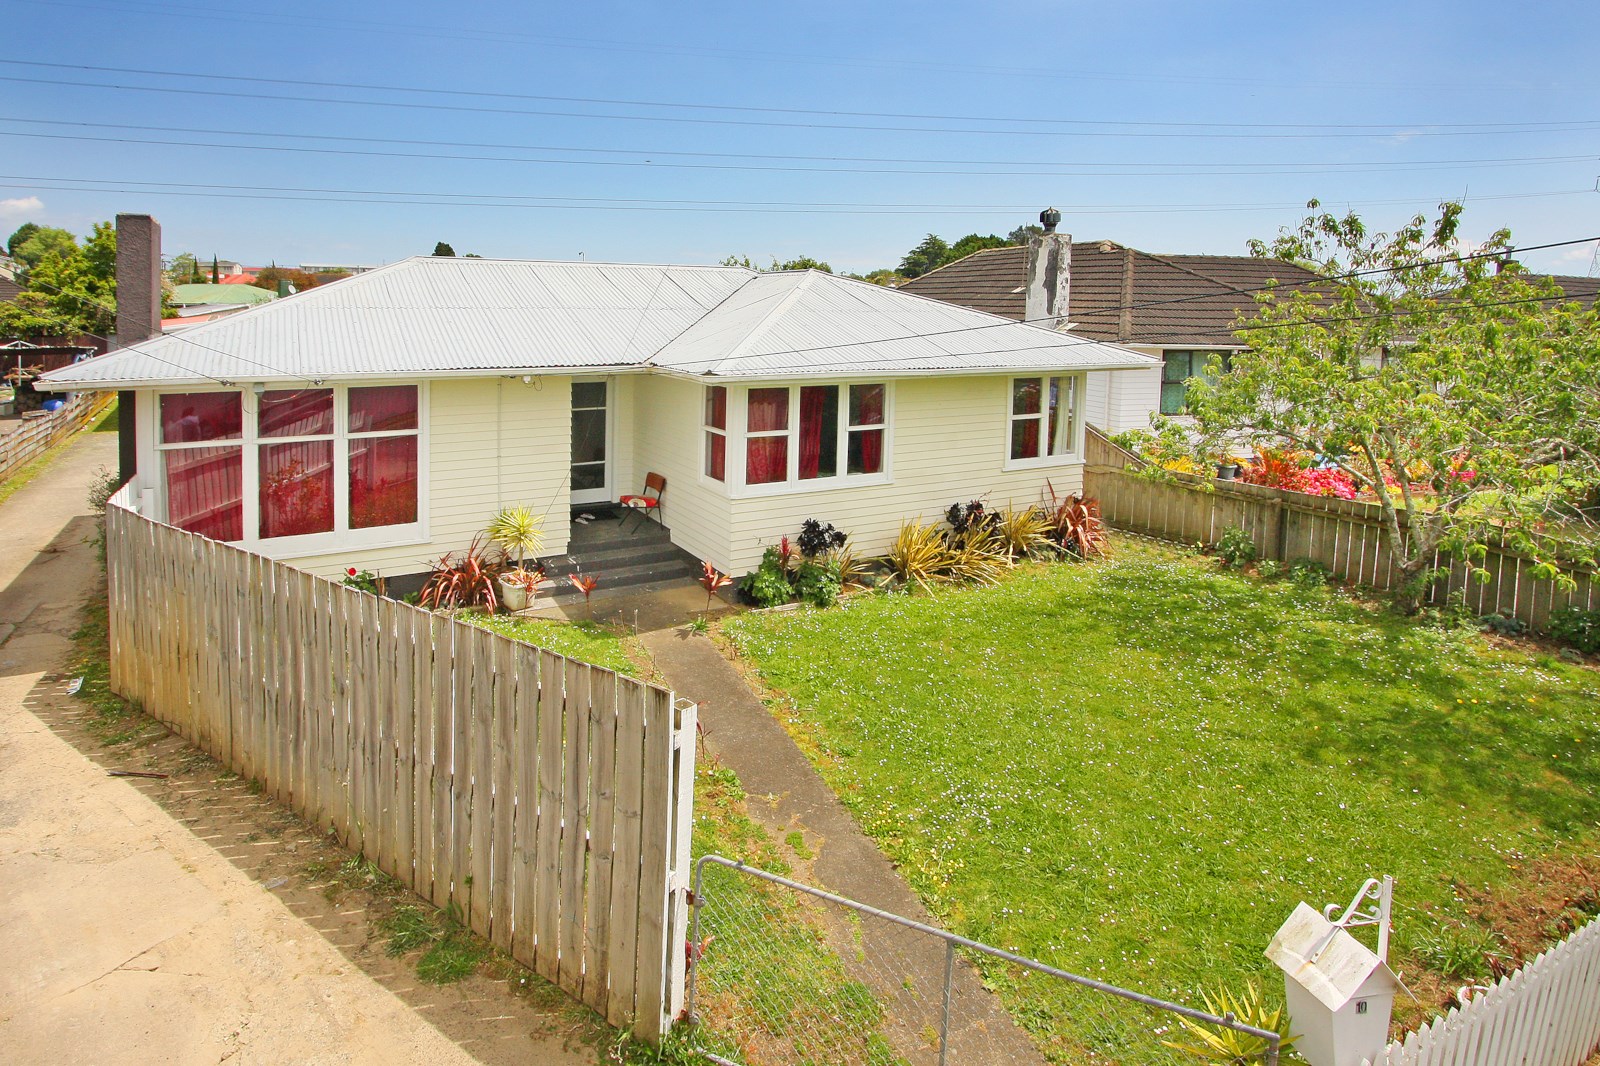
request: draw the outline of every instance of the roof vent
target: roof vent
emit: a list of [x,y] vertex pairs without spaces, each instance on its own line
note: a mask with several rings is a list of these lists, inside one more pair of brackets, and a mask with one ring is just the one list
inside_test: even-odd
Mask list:
[[1057,209],[1050,207],[1041,212],[1039,216],[1041,222],[1044,228],[1044,232],[1048,234],[1054,233],[1061,219],[1061,213]]

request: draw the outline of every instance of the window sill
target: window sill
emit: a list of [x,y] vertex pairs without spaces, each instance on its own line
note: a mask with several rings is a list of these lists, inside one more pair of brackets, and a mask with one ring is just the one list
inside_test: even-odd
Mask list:
[[732,500],[815,494],[889,485],[893,483],[892,475],[886,474],[858,475],[841,478],[749,485],[736,488],[713,482],[707,483],[719,488]]
[[1027,459],[1009,459],[1003,465],[1002,470],[1008,472],[1055,468],[1078,465],[1082,465],[1085,461],[1082,455],[1061,455]]
[[279,562],[318,556],[427,545],[431,539],[426,528],[419,524],[392,527],[261,540],[232,542],[236,546]]

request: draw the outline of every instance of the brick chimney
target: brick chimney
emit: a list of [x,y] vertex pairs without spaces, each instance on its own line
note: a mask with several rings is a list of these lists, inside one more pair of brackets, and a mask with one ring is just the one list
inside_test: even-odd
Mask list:
[[[116,253],[117,315],[112,348],[126,347],[161,335],[162,282],[160,226],[152,216],[139,214],[117,214],[116,219],[117,249]],[[138,432],[136,396],[131,390],[119,393],[119,469],[121,482],[126,483],[137,475]]]
[[161,335],[161,245],[159,224],[152,216],[137,214],[117,214],[116,219],[117,247],[116,261],[117,311],[114,347],[125,347]]
[[1043,233],[1030,239],[1028,246],[1025,294],[1025,317],[1027,321],[1052,329],[1061,328],[1067,324],[1070,281],[1071,235],[1056,232],[1061,216],[1055,208],[1048,208],[1039,215],[1044,228]]

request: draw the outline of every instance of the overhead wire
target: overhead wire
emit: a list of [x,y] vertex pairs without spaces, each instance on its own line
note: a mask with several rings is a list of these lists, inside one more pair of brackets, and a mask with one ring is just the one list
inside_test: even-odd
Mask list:
[[[496,91],[221,74],[0,58],[0,65],[213,81],[412,94],[665,109],[705,110],[765,114],[934,121],[1017,123],[1078,127],[1126,127],[1180,129],[1362,130],[1390,134],[1411,128],[1406,124],[1213,122],[1065,118],[835,110],[594,97],[559,96]],[[1507,131],[1535,131],[1578,124],[1585,129],[1600,124],[1595,118],[1530,122],[1414,123],[1428,129]]]
[[1272,132],[1170,132],[1115,130],[1008,130],[967,127],[900,126],[656,115],[652,116],[478,106],[410,101],[348,99],[333,97],[158,86],[0,75],[0,82],[209,97],[447,112],[566,118],[593,120],[765,128],[1067,138],[1100,137],[1139,139],[1273,140],[1278,139],[1367,139],[1405,134],[1408,138],[1433,137],[1500,136],[1600,130],[1600,122],[1588,120],[1539,128],[1469,129],[1412,129],[1401,125],[1364,131]]
[[[249,138],[394,145],[429,148],[478,148],[525,152],[570,152],[595,155],[629,155],[636,159],[582,159],[426,152],[389,152],[348,148],[321,148],[296,145],[233,144],[201,141],[4,131],[4,135],[44,139],[328,155],[528,164],[779,173],[822,173],[951,176],[1056,177],[1163,177],[1192,174],[1202,176],[1294,176],[1327,173],[1384,173],[1517,168],[1591,161],[1591,155],[1535,156],[1445,160],[1337,161],[1310,163],[1264,163],[1066,162],[1042,164],[1038,161],[916,159],[912,158],[693,152],[673,150],[596,148],[562,145],[524,145],[487,142],[459,142],[422,139],[153,126],[0,116],[0,123]],[[947,169],[909,169],[905,167],[835,167],[792,165],[810,162],[907,163]],[[790,161],[788,165],[656,161],[656,156],[701,159],[744,159]],[[1067,169],[1043,170],[955,170],[948,167],[1037,167],[1042,165]],[[1140,168],[1127,170],[1106,169],[1114,167]]]
[[[0,175],[0,188],[151,195],[412,206],[448,206],[558,210],[671,211],[722,213],[922,215],[929,214],[1009,214],[1030,209],[1021,205],[880,204],[843,202],[704,200],[534,196],[522,194],[465,193],[326,189],[273,186],[245,186],[210,183],[170,183],[28,175]],[[1148,214],[1301,209],[1303,202],[1284,201],[1273,203],[1215,203],[1119,205],[1063,205],[1074,214]],[[1586,188],[1480,195],[1476,200],[1531,199],[1590,194]],[[1345,202],[1360,206],[1387,206],[1437,202],[1442,197],[1408,197],[1396,199],[1354,200]]]

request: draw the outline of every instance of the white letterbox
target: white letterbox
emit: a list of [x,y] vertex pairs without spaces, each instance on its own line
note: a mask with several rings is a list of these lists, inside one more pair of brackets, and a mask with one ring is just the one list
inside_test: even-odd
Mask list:
[[1403,986],[1384,960],[1336,924],[1302,901],[1277,933],[1265,953],[1285,973],[1286,1005],[1297,1040],[1293,1047],[1311,1066],[1360,1066],[1364,1060],[1376,1060],[1385,1048],[1393,1000]]

